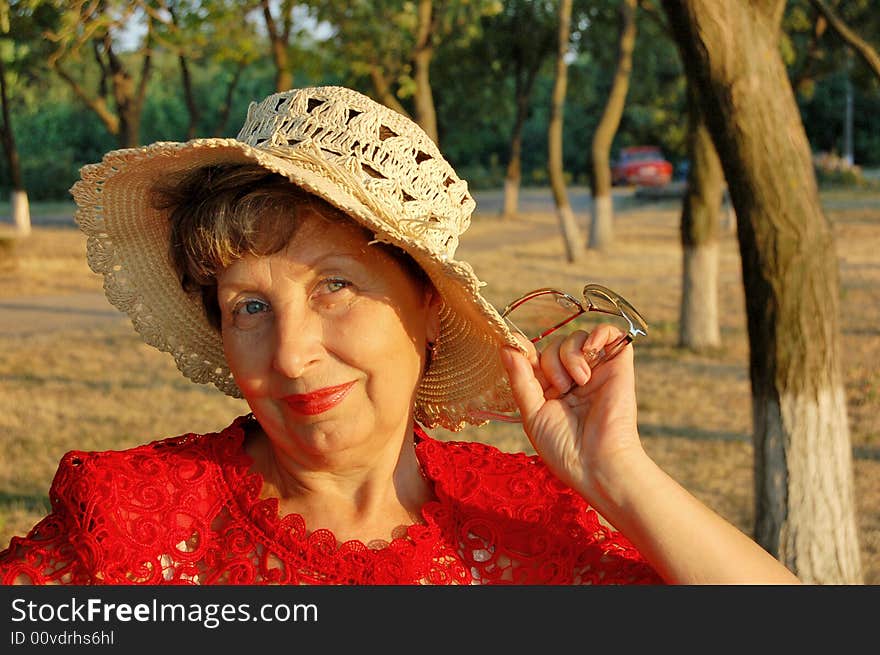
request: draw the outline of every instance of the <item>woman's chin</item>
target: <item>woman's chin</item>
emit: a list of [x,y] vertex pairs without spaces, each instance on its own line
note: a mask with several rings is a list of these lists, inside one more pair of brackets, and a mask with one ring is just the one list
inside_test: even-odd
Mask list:
[[336,407],[331,410],[313,414],[303,414],[287,409],[276,414],[263,425],[264,430],[272,443],[285,448],[293,448],[312,453],[328,453],[350,448],[359,442],[368,440],[369,430],[365,429],[369,423],[364,412],[348,411],[341,407]]

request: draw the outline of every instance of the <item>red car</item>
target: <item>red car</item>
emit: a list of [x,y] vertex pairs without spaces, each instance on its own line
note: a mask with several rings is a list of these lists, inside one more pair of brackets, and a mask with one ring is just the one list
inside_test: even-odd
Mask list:
[[670,182],[673,172],[673,165],[664,157],[660,148],[655,146],[639,146],[620,149],[619,157],[612,165],[612,184],[617,185],[621,184],[643,186],[663,186]]

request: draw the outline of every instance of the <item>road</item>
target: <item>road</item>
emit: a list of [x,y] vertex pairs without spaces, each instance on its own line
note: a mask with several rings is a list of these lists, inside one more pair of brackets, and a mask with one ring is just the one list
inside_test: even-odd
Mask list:
[[0,336],[26,336],[54,331],[87,328],[122,322],[128,322],[128,318],[109,304],[103,292],[86,293],[9,298],[0,298]]

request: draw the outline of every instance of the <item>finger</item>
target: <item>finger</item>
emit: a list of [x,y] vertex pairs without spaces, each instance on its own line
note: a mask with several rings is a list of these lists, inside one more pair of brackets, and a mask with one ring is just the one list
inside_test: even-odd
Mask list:
[[520,333],[515,332],[514,336],[526,351],[526,358],[531,365],[535,375],[543,390],[545,391],[551,387],[551,383],[540,368],[538,352],[533,342]]
[[591,367],[583,347],[588,339],[588,335],[584,330],[579,330],[572,333],[562,341],[559,351],[560,359],[563,366],[569,375],[577,385],[583,386],[588,382],[591,376]]
[[535,345],[526,337],[522,333],[514,331],[513,334],[514,338],[518,341],[527,354],[527,358],[529,362],[536,366],[538,361],[538,354]]
[[605,325],[595,328],[583,345],[584,357],[591,365],[591,375],[589,384],[581,387],[581,389],[597,388],[609,380],[622,374],[632,378],[634,371],[633,349],[630,343],[626,341],[619,347],[614,346],[627,334],[612,326]]
[[504,347],[501,351],[501,359],[507,373],[514,400],[520,412],[523,422],[527,422],[544,404],[544,390],[535,375],[535,371],[532,365],[522,353],[510,347]]
[[566,369],[561,360],[560,352],[564,339],[563,335],[552,339],[540,354],[539,358],[540,368],[543,373],[550,382],[555,390],[561,395],[565,393],[571,388],[575,381]]
[[613,358],[622,351],[627,344],[625,333],[614,325],[602,324],[593,329],[581,347],[585,359],[591,368],[595,367],[603,362]]

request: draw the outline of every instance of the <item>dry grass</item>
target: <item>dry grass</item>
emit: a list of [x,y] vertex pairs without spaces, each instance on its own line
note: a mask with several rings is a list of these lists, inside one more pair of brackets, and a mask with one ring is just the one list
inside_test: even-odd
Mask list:
[[[499,306],[523,291],[538,286],[555,286],[575,292],[588,280],[616,289],[644,313],[651,327],[650,338],[636,349],[641,428],[646,447],[658,463],[706,503],[748,533],[753,519],[751,416],[744,309],[737,246],[732,232],[722,238],[720,279],[723,347],[707,356],[680,351],[676,346],[681,267],[677,207],[667,204],[633,208],[616,216],[616,245],[606,254],[588,254],[580,264],[567,265],[553,215],[536,213],[507,224],[490,215],[477,216],[459,251],[488,283],[485,296]],[[59,458],[66,450],[123,448],[168,435],[221,428],[247,407],[215,391],[189,383],[177,372],[170,357],[142,344],[125,320],[89,329],[68,329],[25,336],[0,336],[0,428],[4,437],[0,458],[0,548],[14,534],[25,532],[47,509],[46,493]],[[843,306],[841,347],[849,411],[865,583],[880,584],[880,373],[880,257],[880,194],[855,199],[826,197],[838,241]],[[83,259],[84,239],[75,229],[36,229],[31,238],[17,245],[14,261],[0,270],[0,298],[33,294],[51,295],[100,290],[100,279],[89,271]],[[516,426],[492,424],[453,435],[437,430],[439,438],[466,438],[491,442],[506,450],[531,450]]]

